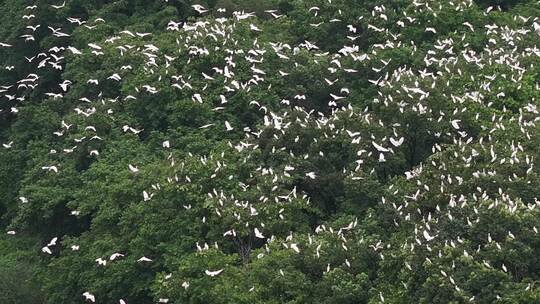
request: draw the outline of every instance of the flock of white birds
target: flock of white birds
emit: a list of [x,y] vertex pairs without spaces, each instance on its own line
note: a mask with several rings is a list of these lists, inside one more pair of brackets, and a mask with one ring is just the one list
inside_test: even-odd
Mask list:
[[[286,147],[287,138],[302,139],[290,131],[309,127],[319,130],[320,138],[343,138],[355,148],[356,160],[342,169],[349,179],[357,182],[376,173],[374,168],[390,161],[406,146],[411,144],[404,133],[406,127],[396,122],[384,122],[371,112],[372,107],[397,117],[408,114],[439,123],[440,130],[428,130],[436,138],[450,138],[449,144],[433,144],[432,152],[445,158],[433,157],[404,173],[408,187],[399,189],[391,184],[380,201],[380,207],[393,209],[395,226],[414,222],[414,231],[402,247],[413,252],[421,248],[427,249],[430,263],[442,254],[431,250],[432,242],[443,243],[455,248],[462,240],[459,235],[440,234],[439,223],[465,217],[469,226],[480,224],[482,209],[502,208],[511,213],[527,213],[538,207],[539,201],[524,201],[501,188],[471,189],[469,193],[457,193],[463,183],[476,180],[526,181],[538,162],[531,153],[530,143],[538,134],[539,113],[534,100],[513,112],[502,107],[486,118],[484,109],[492,108],[508,94],[498,80],[511,81],[519,91],[532,59],[540,56],[540,49],[527,44],[528,37],[540,35],[537,18],[515,16],[516,29],[491,23],[480,29],[467,22],[463,23],[464,31],[453,38],[439,39],[423,58],[425,70],[391,65],[391,59],[373,61],[377,52],[400,47],[409,57],[418,56],[415,42],[401,40],[401,34],[358,20],[358,24],[347,24],[347,43],[337,52],[322,52],[314,42],[306,41],[295,46],[280,42],[262,43],[256,37],[265,31],[254,13],[239,11],[222,18],[204,18],[212,12],[201,4],[192,6],[202,17],[192,22],[170,21],[164,30],[175,43],[178,49],[162,49],[158,40],[152,41],[154,33],[143,33],[124,30],[103,41],[95,41],[84,47],[53,47],[25,60],[36,70],[24,78],[0,87],[2,98],[16,104],[7,110],[16,116],[28,93],[39,85],[42,72],[54,71],[62,75],[68,57],[74,61],[79,56],[113,56],[117,58],[139,58],[140,67],[128,62],[111,75],[86,75],[85,84],[66,78],[42,98],[51,103],[63,98],[75,98],[69,91],[75,86],[89,87],[96,93],[91,96],[79,96],[72,115],[59,122],[55,134],[66,145],[60,150],[51,148],[51,160],[60,159],[76,150],[81,143],[108,140],[90,121],[98,112],[113,119],[122,105],[166,91],[180,92],[194,103],[210,105],[215,112],[224,111],[231,103],[229,95],[272,86],[266,80],[269,61],[286,85],[287,79],[299,65],[295,59],[307,52],[318,58],[309,64],[327,65],[326,72],[317,76],[329,89],[326,113],[317,112],[304,106],[310,99],[310,92],[301,92],[292,96],[280,96],[278,109],[262,96],[248,105],[263,116],[262,124],[255,129],[227,120],[220,122],[208,121],[198,127],[219,132],[239,132],[244,134],[243,139],[229,142],[230,149],[213,156],[191,155],[201,166],[197,168],[185,166],[186,159],[177,159],[172,151],[167,159],[171,172],[141,192],[141,202],[151,202],[162,190],[164,184],[180,186],[190,182],[201,172],[213,172],[209,178],[233,178],[226,159],[247,160],[260,150],[259,138],[264,131],[270,134],[273,142],[272,153],[288,154],[291,159],[325,158],[324,153],[296,155]],[[238,180],[238,187],[245,191],[255,188],[261,194],[257,201],[241,201],[225,189],[214,189],[208,194],[214,223],[225,213],[234,217],[237,223],[223,231],[224,240],[235,237],[238,232],[234,227],[247,227],[255,238],[276,243],[277,238],[265,231],[264,218],[271,216],[286,219],[289,203],[295,201],[310,204],[308,194],[282,187],[293,173],[315,180],[321,177],[316,170],[298,173],[293,163],[278,167],[260,167],[246,180]],[[369,102],[370,107],[357,108],[352,100],[361,93],[338,85],[340,79],[357,77],[367,66],[379,76],[369,81],[369,88],[377,91],[377,97]],[[63,28],[34,23],[36,6],[28,6],[23,18],[28,24],[20,39],[31,41],[37,28],[48,27],[51,36],[61,39],[72,34]],[[211,57],[216,64],[209,73],[174,75],[176,60],[187,53],[191,59],[179,64],[188,66],[198,58]],[[134,74],[148,80],[121,96],[105,97],[100,93],[108,83],[121,83]],[[318,226],[312,235],[327,234],[335,236],[343,250],[348,250],[347,233],[357,227],[357,219],[344,227]],[[382,35],[384,40],[363,53],[356,44],[359,26]],[[282,245],[301,255],[306,248],[316,248],[316,254],[325,249],[310,236],[309,242],[297,241],[293,233],[282,240]],[[108,22],[101,18],[90,20],[67,18],[66,23],[91,31]],[[480,53],[462,42],[476,32],[485,33],[489,40]],[[106,267],[130,253],[119,249],[107,256],[96,256],[96,267]],[[123,122],[116,126],[127,136],[139,136],[143,128]],[[431,1],[415,1],[416,9],[436,15],[440,8],[430,6]],[[41,166],[47,174],[62,174],[63,169],[60,161]],[[60,242],[59,235],[42,248],[43,255],[51,255]],[[312,15],[314,28],[321,26],[318,7],[309,7],[306,13]],[[135,159],[126,169],[134,175],[144,171],[144,165]],[[384,259],[386,243],[377,241],[368,245]],[[396,25],[405,28],[418,21],[404,13]],[[261,189],[251,181],[254,176],[275,185],[272,189]],[[238,41],[234,33],[239,30],[251,32],[251,42]],[[448,2],[456,11],[472,5],[472,0]],[[376,6],[370,15],[387,20],[386,7]],[[93,290],[82,290],[81,295],[89,302],[99,302]],[[161,142],[161,149],[180,149],[172,139]],[[495,240],[488,233],[486,246],[503,246],[504,240]],[[206,269],[205,275],[213,277],[222,275],[226,269]],[[451,273],[440,270],[459,292],[460,286]],[[213,246],[200,241],[193,248],[202,252]],[[223,90],[218,100],[208,94],[208,88]],[[271,19],[282,19],[279,10],[266,11]],[[89,151],[90,157],[99,158],[105,153],[96,148]],[[421,212],[421,205],[433,202],[433,212]],[[474,252],[463,251],[463,255],[472,259],[484,248],[479,248]],[[137,263],[153,263],[153,257],[137,257]],[[455,87],[460,77],[468,80],[468,87]],[[2,142],[3,149],[12,149],[18,142]],[[480,136],[466,132],[478,123]],[[495,266],[484,260],[485,267],[500,267],[506,272],[511,271],[504,265]],[[0,48],[10,48],[15,42],[3,41]],[[64,2],[50,7],[60,12],[65,6]],[[441,29],[426,27],[424,32],[435,34]],[[483,14],[495,13],[498,8],[489,7]],[[87,250],[81,246],[71,245],[72,251]],[[80,137],[69,136],[73,130],[85,135]],[[508,238],[516,238],[515,231],[507,231]],[[33,199],[20,196],[22,205]],[[508,129],[520,136],[505,136]],[[532,233],[538,234],[538,227],[529,227]],[[339,17],[325,22],[342,22]],[[167,303],[169,298],[160,298],[159,303]],[[187,279],[181,287],[190,288]],[[16,70],[15,66],[4,66],[8,70]],[[80,210],[72,210],[72,215],[77,216]],[[216,14],[229,12],[219,8]],[[435,100],[445,100],[443,107]],[[251,78],[237,77],[248,73]],[[382,292],[379,300],[386,301]]]

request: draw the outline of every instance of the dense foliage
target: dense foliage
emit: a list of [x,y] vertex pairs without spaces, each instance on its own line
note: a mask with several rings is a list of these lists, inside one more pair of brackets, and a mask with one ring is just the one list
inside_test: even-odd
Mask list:
[[351,303],[540,303],[540,168],[539,82],[540,72],[540,5],[537,1],[407,0],[204,0],[65,0],[1,0],[0,57],[0,228],[0,303]]

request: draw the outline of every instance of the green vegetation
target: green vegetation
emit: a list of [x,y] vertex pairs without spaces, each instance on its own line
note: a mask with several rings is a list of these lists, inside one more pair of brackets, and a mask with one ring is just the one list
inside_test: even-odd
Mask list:
[[311,0],[155,0],[94,0],[34,0],[0,1],[0,58],[0,230],[0,303],[212,303],[317,303],[321,304],[372,303],[540,303],[540,114],[540,20],[540,3],[530,0],[501,1]]

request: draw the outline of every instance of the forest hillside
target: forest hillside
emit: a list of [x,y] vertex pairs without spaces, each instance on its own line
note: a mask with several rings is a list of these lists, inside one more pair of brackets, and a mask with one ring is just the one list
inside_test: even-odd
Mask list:
[[0,304],[142,303],[246,304],[311,303],[325,304],[424,303],[540,303],[540,89],[540,3],[535,0],[206,0],[1,0],[0,7]]

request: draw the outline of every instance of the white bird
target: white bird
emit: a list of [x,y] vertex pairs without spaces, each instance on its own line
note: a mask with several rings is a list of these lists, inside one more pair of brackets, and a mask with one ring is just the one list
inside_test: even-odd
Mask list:
[[113,253],[109,258],[109,260],[113,261],[118,258],[123,257],[124,257],[124,254],[118,253]]
[[72,84],[72,82],[68,80],[66,80],[62,83],[58,85],[62,88],[62,90],[65,92],[67,92],[68,86]]
[[228,121],[225,121],[226,132],[227,131],[232,131],[234,129]]
[[213,271],[207,270],[205,270],[205,274],[212,277],[219,275],[223,270],[224,269],[220,269],[220,270]]
[[55,246],[57,243],[58,238],[56,237],[52,238],[51,241],[46,245],[49,246]]
[[136,35],[132,32],[128,30],[124,30],[119,32],[121,33],[119,34],[126,34],[132,37],[136,37]]
[[224,104],[228,102],[225,96],[223,95],[219,95],[220,97],[221,104]]
[[396,147],[398,147],[402,145],[404,141],[404,137],[398,138],[400,139],[395,139],[391,137],[390,138],[390,142]]
[[200,102],[198,103],[203,103],[203,101],[201,95],[197,93],[198,94],[194,94],[192,97],[192,100],[195,101]]
[[59,9],[65,7],[66,2],[65,1],[60,5],[51,5],[51,7],[53,7],[55,9]]
[[95,296],[87,291],[82,294],[85,298],[85,300],[90,301],[94,303],[95,303]]
[[192,5],[192,8],[200,14],[202,14],[208,12],[208,10],[203,7],[203,6],[199,4],[196,4]]
[[55,166],[43,166],[42,169],[45,170],[52,171],[56,173],[58,173],[58,168]]
[[386,152],[390,151],[388,149],[381,146],[375,142],[372,142],[372,144],[377,150],[377,151],[382,152]]
[[140,258],[136,261],[141,262],[152,262],[152,259],[148,258],[144,256]]
[[425,230],[424,229],[423,234],[424,238],[428,241],[430,241],[434,239],[435,237],[430,236],[428,232]]
[[255,31],[263,31],[255,25],[254,24],[250,24],[250,30]]
[[116,81],[120,81],[122,79],[120,75],[116,73],[114,73],[114,74],[108,77],[107,79],[111,79]]
[[147,191],[143,191],[143,199],[144,201],[148,201],[152,198],[151,197],[148,193]]
[[139,172],[139,169],[137,167],[130,164],[128,164],[128,167],[130,171],[134,173]]
[[101,46],[98,45],[94,43],[88,43],[88,46],[96,50],[100,50],[102,49]]
[[73,54],[78,55],[82,54],[82,52],[74,47],[70,46],[66,47],[69,49],[67,50],[70,50]]
[[257,229],[259,228],[254,228],[255,237],[262,239],[264,239],[265,238],[263,234]]
[[312,179],[315,179],[316,177],[316,173],[314,172],[310,172],[306,173],[306,176]]
[[461,120],[452,120],[451,123],[452,127],[457,130],[461,129],[460,128],[459,123]]

